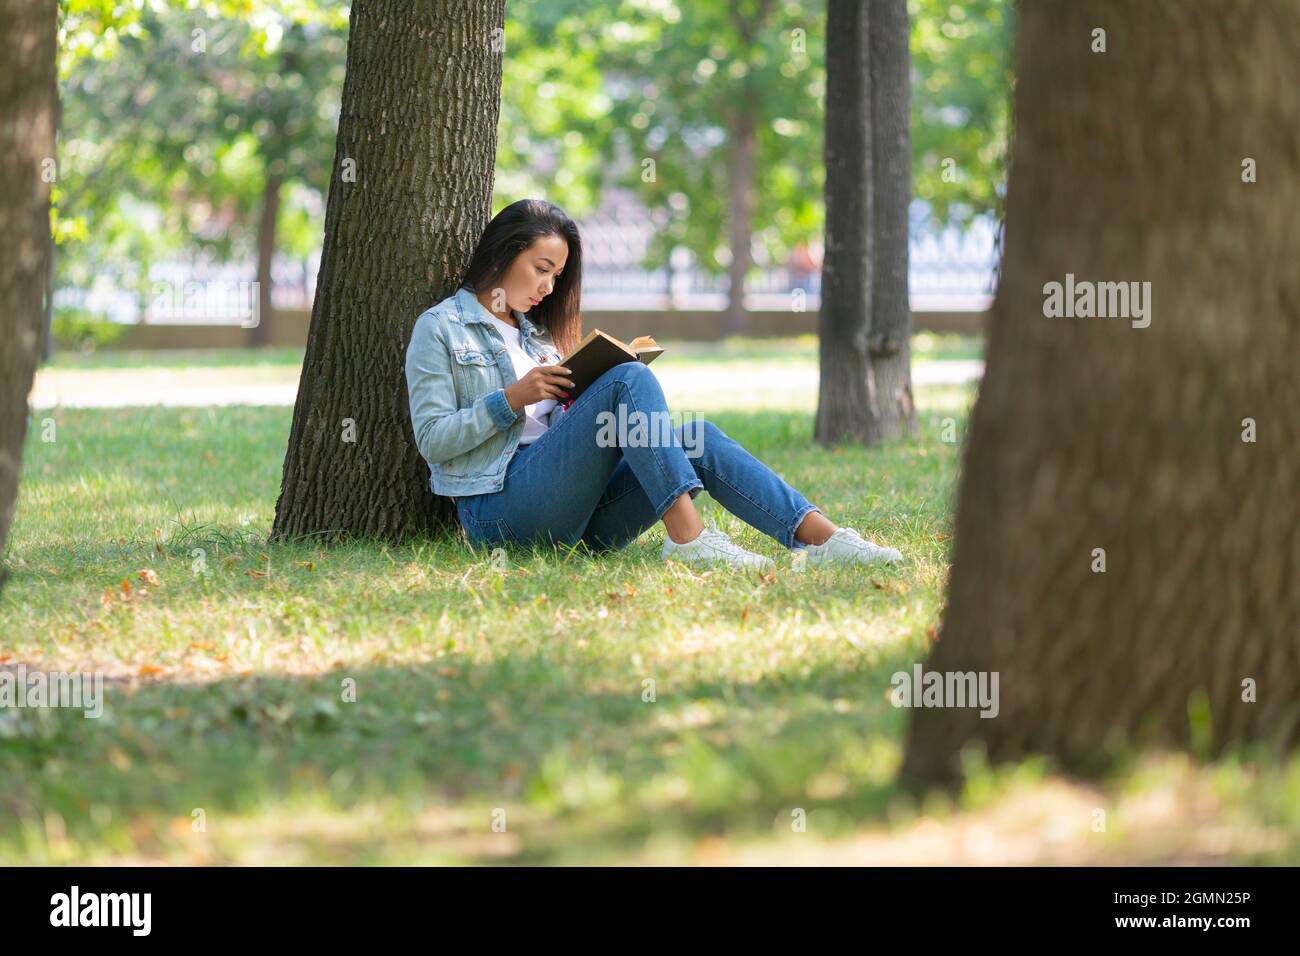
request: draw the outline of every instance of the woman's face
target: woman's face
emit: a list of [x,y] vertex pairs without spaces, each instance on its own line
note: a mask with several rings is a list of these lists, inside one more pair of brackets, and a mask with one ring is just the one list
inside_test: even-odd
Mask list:
[[549,235],[537,239],[517,256],[506,272],[501,284],[508,308],[526,313],[532,309],[553,290],[557,277],[564,268],[568,257],[568,244],[562,236]]

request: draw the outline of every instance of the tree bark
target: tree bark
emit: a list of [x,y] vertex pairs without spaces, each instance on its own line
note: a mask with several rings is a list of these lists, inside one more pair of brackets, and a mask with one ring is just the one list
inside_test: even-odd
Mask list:
[[[991,318],[987,370],[973,415],[959,497],[951,587],[942,629],[925,670],[998,672],[1000,693],[998,716],[983,719],[970,707],[915,710],[902,775],[912,783],[954,783],[964,746],[982,747],[991,763],[1045,753],[1066,771],[1094,774],[1128,746],[1188,747],[1209,757],[1241,743],[1288,749],[1300,742],[1300,383],[1294,364],[1300,352],[1300,157],[1294,124],[1300,109],[1300,8],[1281,0],[1037,2],[1021,6],[1014,141],[1007,210],[1005,267]],[[1048,317],[1046,284],[1065,280],[1151,282],[1146,325],[1130,303],[1131,318]],[[1092,52],[1095,28],[1105,28],[1107,52]],[[1245,161],[1254,161],[1259,182],[1244,181]]]
[[[50,288],[51,235],[50,226],[51,184],[43,174],[56,157],[55,135],[57,120],[56,36],[57,4],[52,0],[11,0],[0,20],[0,59],[6,66],[0,73],[0,179],[7,187],[0,191],[0,240],[5,244],[0,259],[0,556],[4,553],[15,510],[29,415],[28,400],[41,348]],[[0,585],[8,574],[0,565]]]
[[352,7],[348,56],[333,176],[328,199],[321,268],[272,536],[351,533],[393,539],[447,528],[455,519],[450,503],[431,494],[428,469],[414,443],[404,378],[404,352],[417,315],[453,291],[489,218],[500,98],[504,1],[360,0]]
[[742,334],[748,330],[748,313],[744,298],[744,282],[753,262],[751,248],[755,195],[754,187],[757,146],[757,134],[754,116],[750,111],[742,111],[735,114],[730,124],[729,179],[729,243],[732,259],[728,269],[729,280],[728,303],[723,317],[722,332],[725,336]]
[[871,0],[869,14],[871,121],[872,125],[873,255],[870,332],[868,342],[875,401],[871,410],[881,439],[916,436],[917,428],[910,371],[910,341],[912,325],[908,284],[909,238],[909,209],[911,197],[910,86],[909,26],[907,0]]
[[272,263],[276,248],[278,215],[284,180],[283,172],[268,168],[257,237],[258,255],[257,274],[259,307],[257,324],[250,329],[249,344],[255,348],[271,344],[274,321],[273,308],[273,284]]
[[880,436],[869,410],[872,402],[867,336],[872,297],[872,142],[867,5],[851,0],[829,0],[827,18],[827,84],[825,138],[825,247],[819,320],[819,398],[814,427],[815,440],[825,443],[842,442],[874,443]]

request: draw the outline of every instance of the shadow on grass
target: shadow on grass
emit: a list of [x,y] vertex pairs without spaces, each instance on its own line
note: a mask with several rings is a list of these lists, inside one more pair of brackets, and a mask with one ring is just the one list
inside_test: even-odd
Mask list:
[[[62,837],[92,855],[185,860],[204,836],[191,831],[192,813],[200,807],[214,839],[230,831],[230,820],[269,813],[255,842],[278,846],[288,858],[321,862],[374,862],[396,859],[545,862],[609,859],[641,847],[652,833],[691,842],[704,837],[789,833],[798,810],[854,826],[881,817],[897,794],[893,786],[904,719],[881,692],[905,658],[884,659],[873,669],[828,668],[741,684],[714,682],[655,687],[652,701],[640,680],[624,688],[589,688],[572,671],[553,670],[541,655],[473,665],[452,658],[422,666],[343,670],[313,678],[250,677],[205,684],[114,684],[107,689],[106,717],[91,721],[69,711],[22,711],[0,733],[0,853],[12,862],[47,862],[51,817]],[[384,807],[382,825],[347,822],[303,830],[302,813],[345,814],[369,804]],[[250,848],[223,838],[202,853],[208,862],[237,862]],[[506,833],[493,832],[494,812],[506,811]],[[355,681],[356,702],[341,700],[347,680]],[[430,830],[431,811],[443,821]]]

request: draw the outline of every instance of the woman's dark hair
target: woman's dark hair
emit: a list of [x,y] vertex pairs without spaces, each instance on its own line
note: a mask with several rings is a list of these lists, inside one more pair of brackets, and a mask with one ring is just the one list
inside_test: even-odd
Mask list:
[[581,277],[581,242],[576,223],[559,207],[545,200],[523,199],[506,206],[488,223],[459,286],[478,293],[499,283],[518,255],[542,236],[556,235],[567,241],[569,255],[562,272],[556,279],[551,293],[527,313],[529,320],[546,329],[563,355],[579,341],[581,334],[580,297]]

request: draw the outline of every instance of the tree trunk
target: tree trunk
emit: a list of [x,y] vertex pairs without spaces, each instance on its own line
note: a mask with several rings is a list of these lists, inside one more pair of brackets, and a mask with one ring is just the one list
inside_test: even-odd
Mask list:
[[[0,257],[0,556],[4,551],[14,515],[29,415],[28,398],[40,352],[50,288],[51,233],[50,228],[51,184],[44,175],[56,156],[55,130],[57,121],[56,36],[57,4],[52,0],[11,0],[0,20],[0,59],[7,65],[0,72],[0,179],[7,187],[0,191],[0,239],[6,245]],[[8,573],[0,566],[0,585]]]
[[748,329],[748,314],[744,299],[744,281],[752,265],[751,243],[755,200],[754,186],[757,145],[757,134],[754,116],[747,110],[734,115],[730,126],[731,144],[729,152],[729,243],[732,259],[728,269],[729,279],[728,304],[723,319],[722,331],[723,335],[744,334]]
[[272,536],[354,533],[394,539],[447,527],[455,518],[448,500],[435,498],[413,437],[404,377],[404,352],[417,315],[453,291],[489,218],[500,98],[504,1],[360,0],[352,7],[347,68],[317,290]]
[[258,347],[270,344],[274,319],[273,310],[273,287],[272,262],[276,248],[278,214],[285,177],[281,171],[272,169],[278,161],[269,162],[257,237],[258,255],[257,271],[258,293],[258,310],[257,323],[250,329],[249,346]]
[[[1073,1],[1021,6],[1014,142],[1007,210],[1005,267],[991,318],[987,370],[973,415],[959,498],[951,588],[942,631],[925,670],[998,672],[1001,701],[993,720],[969,708],[918,709],[913,715],[902,774],[914,783],[955,782],[964,745],[982,746],[991,762],[1044,753],[1070,772],[1102,771],[1124,745],[1188,747],[1209,757],[1243,742],[1284,749],[1300,739],[1300,380],[1294,365],[1300,353],[1300,159],[1294,122],[1300,111],[1300,7],[1283,1]],[[1077,282],[1150,282],[1143,309],[1129,302],[1129,318],[1051,317],[1055,283],[1076,282],[1075,314],[1089,310]],[[1107,52],[1091,52],[1103,26]]]
[[825,140],[825,245],[819,318],[819,399],[814,428],[816,441],[870,443],[879,439],[869,410],[872,402],[867,337],[872,295],[872,142],[867,6],[852,0],[829,0],[827,18],[827,82]]
[[[38,367],[47,365],[52,361],[55,348],[54,321],[55,317],[55,305],[53,299],[56,286],[56,257],[59,253],[53,232],[47,230],[49,250],[47,269],[47,291],[45,297],[42,339]],[[54,148],[51,155],[57,157],[58,145],[63,118],[62,101],[57,79],[57,38],[56,40],[55,66],[56,72],[54,99],[54,111],[53,130]],[[0,550],[4,540],[0,537]]]
[[910,80],[909,29],[907,0],[872,0],[870,5],[869,56],[872,134],[873,246],[871,314],[868,344],[875,398],[872,410],[881,438],[915,437],[917,430],[910,371],[910,340],[912,325],[908,287],[909,211],[911,196],[911,161],[909,96]]

